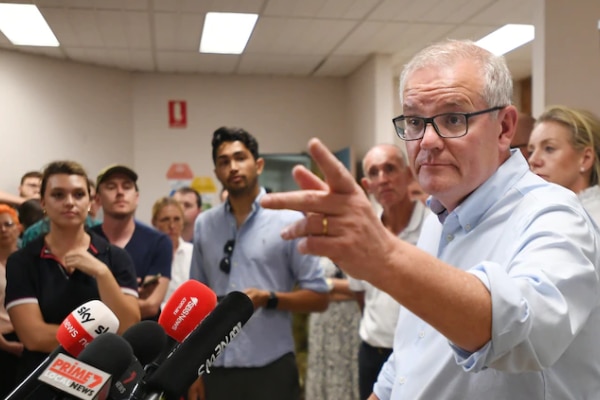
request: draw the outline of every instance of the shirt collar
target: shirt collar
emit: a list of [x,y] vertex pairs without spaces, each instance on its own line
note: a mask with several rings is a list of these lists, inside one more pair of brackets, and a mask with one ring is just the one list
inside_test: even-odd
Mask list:
[[[512,149],[510,157],[497,169],[495,173],[466,198],[451,214],[456,214],[459,223],[464,229],[469,230],[475,227],[480,219],[498,199],[504,195],[511,187],[529,171],[528,165],[521,152],[517,149]],[[433,196],[429,200],[429,207],[438,217],[439,221],[443,224],[446,218],[449,214],[445,207]]]
[[[266,194],[266,190],[262,187],[261,186],[258,194],[253,201],[252,206],[252,211],[250,215],[254,214],[257,210],[261,208],[260,203],[260,198]],[[225,209],[228,213],[232,213],[231,205],[230,204],[229,199],[227,199],[225,203]]]

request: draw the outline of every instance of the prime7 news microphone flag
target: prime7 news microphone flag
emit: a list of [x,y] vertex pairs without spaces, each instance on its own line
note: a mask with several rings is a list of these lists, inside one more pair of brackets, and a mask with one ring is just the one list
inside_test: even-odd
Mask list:
[[56,337],[59,343],[58,347],[22,382],[4,399],[7,400],[20,400],[25,398],[35,391],[40,385],[38,378],[42,372],[58,354],[67,353],[76,357],[94,338],[103,333],[110,332],[117,332],[119,326],[119,322],[116,316],[105,304],[98,300],[91,300],[78,307],[65,318],[58,328]]
[[133,356],[133,351],[129,343],[120,336],[112,333],[107,333],[99,336],[88,346],[83,350],[77,359],[61,354],[48,366],[40,376],[39,380],[58,390],[62,394],[56,398],[63,400],[77,399],[86,400],[107,400],[112,377],[122,375],[127,368]]
[[210,367],[228,344],[241,332],[243,326],[254,313],[254,306],[252,301],[245,293],[235,291],[228,294],[220,301],[216,307],[192,332],[159,367],[152,375],[144,379],[143,397],[134,397],[130,399],[147,399],[158,398],[159,393],[163,393],[170,397],[181,396],[200,375],[210,372]]

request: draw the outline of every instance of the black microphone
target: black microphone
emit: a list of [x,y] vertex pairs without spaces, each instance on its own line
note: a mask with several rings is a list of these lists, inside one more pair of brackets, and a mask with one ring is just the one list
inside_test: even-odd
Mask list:
[[[38,389],[41,385],[38,379],[42,373],[59,354],[70,354],[76,357],[90,343],[99,335],[105,332],[116,332],[119,326],[119,322],[116,316],[105,304],[98,300],[91,300],[78,307],[65,318],[59,327],[56,335],[59,345],[49,356],[14,389],[4,400],[20,400],[26,398]],[[41,394],[39,397],[46,396]]]
[[150,320],[144,320],[127,329],[122,336],[131,346],[133,350],[133,356],[128,367],[123,374],[113,380],[109,394],[110,400],[127,400],[132,392],[135,386],[143,377],[145,373],[144,369],[144,365],[151,363],[161,352],[166,345],[167,341],[167,336],[161,325],[154,321]]
[[142,391],[144,397],[134,397],[130,399],[151,399],[158,398],[162,392],[169,397],[177,397],[182,395],[202,373],[208,373],[216,358],[222,353],[224,348],[241,332],[242,327],[254,313],[254,306],[250,298],[242,292],[231,292],[220,301],[212,312],[205,318],[160,366],[152,375],[144,379]]
[[168,358],[177,347],[208,314],[208,313],[214,309],[217,302],[217,296],[210,288],[198,281],[194,280],[188,280],[179,286],[167,301],[161,312],[158,322],[164,330],[167,335],[167,342],[162,351],[151,363],[147,363],[144,368],[146,378],[150,376],[159,366],[164,360]]

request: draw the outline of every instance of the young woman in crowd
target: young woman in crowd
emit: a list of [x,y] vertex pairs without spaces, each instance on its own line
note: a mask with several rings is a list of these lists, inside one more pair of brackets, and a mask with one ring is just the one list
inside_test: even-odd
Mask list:
[[[44,171],[41,187],[42,206],[50,222],[50,230],[10,256],[6,266],[6,308],[16,332],[24,347],[18,370],[18,380],[24,378],[52,351],[59,345],[56,334],[61,323],[72,311],[85,302],[95,299],[100,300],[112,310],[119,320],[119,333],[140,320],[140,312],[137,300],[137,285],[135,271],[131,260],[126,251],[110,244],[100,237],[85,230],[84,223],[91,207],[90,190],[86,172],[80,164],[70,161],[57,161],[49,164]],[[44,394],[40,393],[34,398],[43,398]]]

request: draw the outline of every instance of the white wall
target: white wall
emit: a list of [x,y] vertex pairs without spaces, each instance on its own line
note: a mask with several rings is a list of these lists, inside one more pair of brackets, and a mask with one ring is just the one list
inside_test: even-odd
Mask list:
[[[214,177],[211,150],[212,132],[222,126],[239,126],[247,130],[258,139],[260,153],[298,153],[304,151],[308,140],[312,137],[319,137],[334,150],[347,146],[352,142],[347,127],[345,81],[341,79],[313,79],[223,76],[138,74],[134,76],[134,152],[135,166],[140,172],[140,219],[148,219],[152,203],[159,197],[168,193],[170,188],[165,175],[172,162],[187,162],[195,175]],[[187,129],[168,129],[167,102],[171,100],[187,100],[188,124]]]
[[[71,159],[81,162],[93,178],[106,165],[117,162],[128,164],[140,174],[140,204],[137,217],[149,222],[151,205],[159,197],[170,192],[165,175],[172,162],[187,162],[195,174],[213,176],[210,142],[213,130],[224,125],[243,127],[258,138],[261,153],[297,153],[303,151],[309,138],[317,135],[334,150],[350,145],[352,140],[349,130],[346,84],[344,79],[317,79],[180,75],[136,74],[108,68],[96,67],[7,51],[0,51],[0,135],[4,139],[3,154],[0,158],[0,189],[16,194],[20,176],[28,170],[40,169],[48,162],[59,159]],[[186,100],[188,107],[188,127],[184,129],[168,129],[168,99]]]
[[0,136],[3,140],[3,153],[0,159],[0,189],[16,194],[21,175],[28,170],[38,170],[51,161],[61,159],[70,159],[81,162],[93,176],[109,162],[126,162],[133,157],[131,79],[129,74],[121,71],[64,62],[40,56],[34,56],[0,50]]

